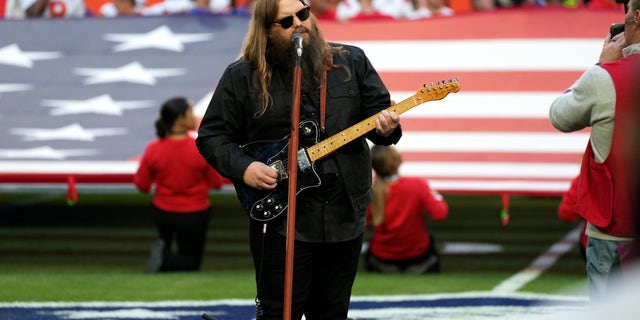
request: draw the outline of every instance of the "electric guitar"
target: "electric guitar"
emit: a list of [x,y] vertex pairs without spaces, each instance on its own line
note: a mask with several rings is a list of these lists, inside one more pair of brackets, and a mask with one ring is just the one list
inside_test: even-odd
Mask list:
[[[280,216],[288,208],[288,183],[281,183],[288,179],[288,166],[287,168],[289,136],[277,140],[271,140],[257,141],[241,146],[244,152],[278,171],[277,188],[270,190],[258,190],[239,182],[235,184],[237,194],[243,208],[252,219],[262,222],[270,221]],[[318,126],[313,120],[301,121],[299,127],[300,136],[299,145],[303,147],[298,150],[298,167],[297,194],[306,189],[320,186],[322,182],[315,167],[315,162],[324,158],[343,146],[367,133],[375,128],[377,113],[360,122],[318,143]],[[458,92],[460,88],[457,78],[452,80],[429,84],[426,84],[412,96],[386,109],[399,115],[418,105],[428,101],[441,100],[449,94]]]

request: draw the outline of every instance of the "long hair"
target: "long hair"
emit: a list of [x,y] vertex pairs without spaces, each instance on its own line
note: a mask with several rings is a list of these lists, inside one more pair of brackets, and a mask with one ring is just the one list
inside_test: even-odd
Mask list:
[[371,148],[372,167],[376,175],[372,187],[373,196],[372,211],[372,221],[374,226],[381,225],[384,221],[384,210],[386,202],[387,192],[389,185],[393,183],[392,178],[398,174],[399,167],[402,162],[401,156],[395,148],[390,146],[378,146],[376,145]]
[[[240,58],[249,62],[255,69],[252,81],[254,86],[259,92],[259,109],[254,115],[255,119],[263,115],[272,103],[272,98],[269,92],[273,71],[267,60],[267,52],[269,48],[269,34],[277,17],[279,0],[257,0],[241,50]],[[345,52],[342,47],[332,47],[325,40],[317,25],[317,18],[311,13],[310,18],[311,26],[309,31],[311,42],[307,51],[315,52],[316,57],[309,59],[314,64],[311,66],[316,82],[320,83],[322,72],[325,68],[331,67],[331,61],[330,57],[335,53]]]
[[635,14],[637,10],[640,10],[640,1],[636,0],[634,1],[633,2],[632,7],[626,8],[628,5],[630,1],[626,1],[625,5],[625,9],[628,10],[629,10]]
[[155,122],[156,134],[158,138],[164,138],[169,134],[172,127],[177,119],[181,116],[185,114],[191,105],[190,100],[184,97],[175,97],[167,100],[161,106],[159,118]]

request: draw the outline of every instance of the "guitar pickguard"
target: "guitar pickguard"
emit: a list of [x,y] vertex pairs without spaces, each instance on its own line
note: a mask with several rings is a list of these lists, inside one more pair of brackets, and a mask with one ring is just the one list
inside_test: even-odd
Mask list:
[[[252,142],[241,147],[247,154],[270,166],[278,171],[278,184],[274,190],[258,190],[241,183],[235,185],[238,197],[244,210],[252,219],[263,222],[273,220],[282,214],[288,207],[288,156],[289,136],[279,140],[269,140]],[[307,165],[298,165],[297,194],[306,189],[321,186],[321,181],[314,163],[307,160]],[[318,127],[315,122],[307,120],[300,123],[300,138],[299,143],[301,147],[312,145],[318,143]],[[299,162],[306,162],[300,157],[307,157],[302,148],[298,154]]]

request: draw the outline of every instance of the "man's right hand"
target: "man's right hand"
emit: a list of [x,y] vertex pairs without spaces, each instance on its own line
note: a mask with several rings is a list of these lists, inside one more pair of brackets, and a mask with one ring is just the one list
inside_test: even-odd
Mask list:
[[248,166],[243,175],[243,182],[247,185],[254,188],[261,190],[269,190],[273,189],[277,186],[277,182],[278,172],[273,168],[263,163],[258,161],[254,161]]
[[624,37],[624,31],[610,39],[606,39],[602,49],[601,54],[599,59],[599,63],[605,63],[615,61],[622,58],[622,50],[626,45],[626,41]]

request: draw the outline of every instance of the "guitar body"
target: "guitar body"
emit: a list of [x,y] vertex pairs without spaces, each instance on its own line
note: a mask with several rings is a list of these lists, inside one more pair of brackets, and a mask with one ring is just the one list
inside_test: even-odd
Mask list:
[[[275,219],[288,208],[288,156],[289,136],[279,140],[268,140],[252,142],[241,147],[247,154],[279,171],[278,184],[274,190],[259,190],[248,186],[243,183],[236,183],[235,186],[239,199],[244,210],[252,219],[263,222]],[[302,169],[298,166],[297,194],[306,189],[321,186],[321,181],[314,163],[310,166]],[[318,143],[318,125],[312,121],[301,121],[299,128],[300,135],[299,142],[300,147],[312,145]]]
[[[247,154],[277,170],[279,174],[277,187],[272,190],[258,190],[250,187],[240,182],[235,184],[237,194],[243,208],[252,219],[263,222],[275,219],[288,208],[288,183],[282,183],[288,180],[289,171],[287,167],[289,136],[279,140],[259,141],[250,143],[241,147]],[[356,124],[319,142],[318,127],[314,121],[302,121],[299,127],[300,131],[298,157],[298,178],[296,195],[306,189],[321,186],[321,180],[314,163],[331,154],[341,147],[374,129],[377,115],[372,115]],[[399,115],[418,105],[422,104],[428,101],[441,100],[450,93],[459,91],[460,87],[457,79],[425,85],[412,96],[386,109]]]

